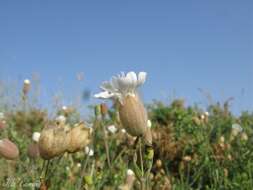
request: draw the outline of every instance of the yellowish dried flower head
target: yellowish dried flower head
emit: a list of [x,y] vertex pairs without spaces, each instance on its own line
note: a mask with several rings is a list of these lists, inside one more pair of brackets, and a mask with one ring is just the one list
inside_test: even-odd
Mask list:
[[69,142],[67,150],[68,152],[73,153],[83,149],[90,143],[91,139],[91,132],[93,132],[89,129],[91,128],[85,127],[86,126],[82,123],[79,124],[79,125],[71,129],[71,130],[68,135]]
[[42,130],[39,140],[39,148],[40,154],[42,158],[47,160],[61,155],[66,152],[73,153],[82,150],[90,143],[91,137],[91,129],[87,127],[82,123],[81,123],[71,128],[70,127],[66,125],[58,126],[60,125],[46,127],[46,128]]
[[67,149],[69,145],[70,139],[68,134],[70,130],[69,128],[54,126],[49,126],[42,130],[39,140],[39,151],[42,158],[47,160],[48,159],[54,158],[54,157],[62,155]]
[[116,77],[112,77],[110,82],[107,81],[102,84],[101,88],[103,91],[97,94],[95,94],[95,98],[109,99],[113,99],[119,106],[119,112],[120,120],[123,126],[130,135],[135,136],[142,137],[147,145],[152,145],[152,139],[151,130],[148,126],[148,119],[146,111],[144,106],[141,100],[138,95],[137,89],[145,82],[146,78],[146,72],[140,72],[137,77],[135,72],[130,72],[126,74],[122,73]]

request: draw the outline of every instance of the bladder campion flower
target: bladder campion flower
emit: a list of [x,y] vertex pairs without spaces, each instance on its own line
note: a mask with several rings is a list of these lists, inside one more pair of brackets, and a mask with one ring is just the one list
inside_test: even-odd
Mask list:
[[108,99],[112,99],[118,104],[120,120],[127,132],[133,136],[143,137],[145,144],[152,145],[152,140],[151,129],[147,126],[148,120],[147,114],[144,106],[139,96],[137,91],[140,86],[144,84],[147,74],[144,72],[140,72],[137,77],[135,72],[130,72],[126,74],[122,73],[116,77],[112,77],[110,82],[107,81],[102,83],[101,88],[103,91],[99,93],[94,96],[96,98]]

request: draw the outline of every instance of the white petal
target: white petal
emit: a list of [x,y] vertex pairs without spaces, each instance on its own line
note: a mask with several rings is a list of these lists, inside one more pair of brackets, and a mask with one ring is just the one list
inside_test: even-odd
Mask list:
[[119,89],[118,78],[116,77],[112,77],[111,83],[111,87],[112,86],[114,91],[119,91]]
[[38,142],[39,142],[40,134],[39,132],[34,132],[32,136],[33,141]]
[[101,92],[94,95],[95,98],[107,99],[111,98],[115,96],[114,94],[107,91],[103,91],[105,92]]
[[104,81],[100,87],[102,90],[112,92],[113,90],[113,88],[110,82],[106,81],[105,83]]
[[129,89],[130,91],[134,91],[136,89],[137,85],[137,77],[136,73],[132,72],[129,72],[126,77],[129,83]]
[[144,84],[144,83],[146,79],[147,73],[145,72],[140,72],[138,75],[138,86],[139,86],[143,84]]

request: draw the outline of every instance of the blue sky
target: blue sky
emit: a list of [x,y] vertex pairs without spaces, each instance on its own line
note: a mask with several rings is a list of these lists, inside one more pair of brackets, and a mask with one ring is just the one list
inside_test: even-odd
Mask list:
[[[232,108],[236,112],[247,109],[253,110],[253,1],[247,0],[243,1],[233,0],[207,0],[150,1],[116,0],[97,1],[85,0],[68,1],[64,0],[58,1],[37,0],[25,1],[0,1],[0,80],[18,80],[21,85],[24,78],[31,78],[33,72],[40,74],[42,88],[41,103],[46,106],[50,104],[52,94],[59,89],[63,91],[66,97],[66,104],[77,93],[85,88],[89,88],[93,93],[98,92],[98,87],[101,82],[122,71],[146,71],[149,75],[142,92],[145,102],[151,102],[153,98],[166,101],[170,98],[177,97],[184,97],[189,104],[195,103],[206,106],[208,101],[198,89],[202,89],[212,95],[214,101],[223,101],[230,97],[235,97]],[[75,77],[80,72],[84,73],[84,82],[77,82]]]

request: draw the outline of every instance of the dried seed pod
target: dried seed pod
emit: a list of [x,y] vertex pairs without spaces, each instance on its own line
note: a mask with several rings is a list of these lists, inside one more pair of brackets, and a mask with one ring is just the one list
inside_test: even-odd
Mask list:
[[66,151],[70,141],[68,133],[70,132],[70,130],[67,126],[63,127],[50,127],[50,126],[42,130],[41,135],[39,141],[39,151],[42,158],[46,159],[50,159],[54,157],[58,156],[62,154]]
[[68,136],[69,142],[67,150],[68,152],[73,153],[83,149],[90,143],[91,137],[90,139],[91,133],[91,129],[86,127],[84,127],[86,126],[82,123],[77,126],[71,129],[72,130],[68,133],[69,137]]
[[120,119],[123,125],[127,132],[133,136],[142,136],[147,145],[151,145],[152,143],[152,137],[151,133],[150,128],[147,127],[148,120],[146,111],[143,104],[137,95],[135,96],[127,95],[122,101],[119,105],[119,111]]
[[18,158],[19,154],[19,151],[17,147],[13,142],[6,138],[1,140],[0,141],[0,155],[6,159],[10,160],[14,160],[14,159]]

